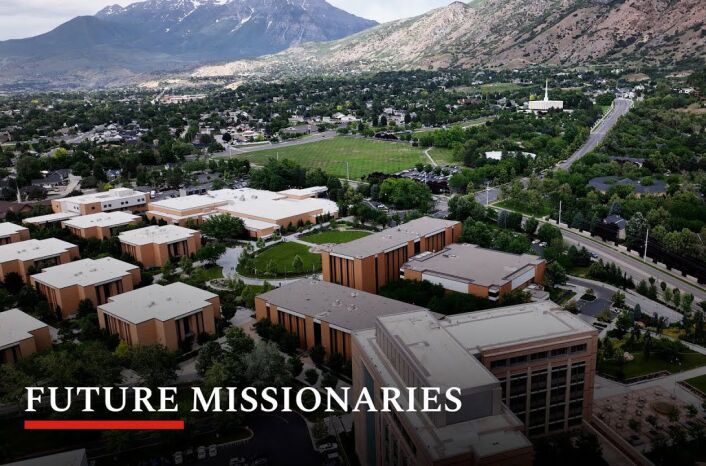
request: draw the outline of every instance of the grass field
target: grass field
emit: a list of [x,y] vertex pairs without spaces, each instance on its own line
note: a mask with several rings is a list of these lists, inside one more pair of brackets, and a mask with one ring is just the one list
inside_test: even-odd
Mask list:
[[316,244],[340,244],[345,243],[370,235],[370,232],[357,230],[345,231],[330,230],[323,232],[301,237],[301,240]]
[[685,382],[704,393],[706,393],[706,375],[702,375],[694,378],[688,379],[683,382]]
[[299,254],[304,264],[303,269],[305,273],[310,273],[321,270],[321,258],[319,254],[310,253],[308,247],[299,243],[288,242],[286,243],[280,243],[265,249],[256,254],[254,261],[259,276],[266,271],[271,260],[274,265],[276,276],[292,275],[294,272],[293,264],[294,258]]
[[320,168],[329,174],[343,178],[346,178],[346,162],[348,162],[350,171],[350,179],[357,180],[373,172],[392,173],[413,167],[417,163],[429,163],[422,148],[414,147],[406,143],[379,141],[367,139],[339,136],[328,140],[255,152],[243,156],[253,163],[263,165],[269,158],[290,159],[307,168]]
[[534,216],[539,217],[544,217],[550,215],[552,211],[551,207],[548,202],[544,204],[541,210],[532,212],[522,208],[515,203],[511,200],[504,200],[493,204],[498,207],[503,208],[522,213],[522,214]]
[[[706,365],[706,356],[695,352],[682,353],[680,356],[681,360],[681,365],[677,365],[666,361],[657,356],[653,355],[649,359],[645,359],[644,354],[641,352],[637,353],[633,353],[634,360],[624,364],[623,369],[625,379],[629,379],[661,371],[666,371],[673,374],[689,370],[698,367]],[[602,364],[600,372],[608,375],[617,376],[619,372],[619,367],[614,361],[607,361]]]

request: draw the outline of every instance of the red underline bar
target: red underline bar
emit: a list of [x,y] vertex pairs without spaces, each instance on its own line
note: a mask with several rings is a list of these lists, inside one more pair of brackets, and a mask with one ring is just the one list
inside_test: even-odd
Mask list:
[[184,420],[117,420],[113,421],[107,420],[28,420],[24,421],[24,430],[184,430]]

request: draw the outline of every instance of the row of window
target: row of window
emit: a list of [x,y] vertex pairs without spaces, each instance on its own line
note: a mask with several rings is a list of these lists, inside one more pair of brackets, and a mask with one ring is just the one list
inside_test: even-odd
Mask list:
[[515,356],[507,359],[502,359],[491,361],[491,369],[505,367],[543,360],[550,358],[565,356],[569,354],[576,354],[585,352],[587,349],[587,343],[576,345],[568,347],[557,348],[550,351],[542,351],[526,355]]

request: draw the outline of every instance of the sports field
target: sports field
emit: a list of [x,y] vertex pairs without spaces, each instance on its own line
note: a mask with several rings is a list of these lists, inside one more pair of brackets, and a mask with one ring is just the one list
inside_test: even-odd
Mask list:
[[255,152],[243,156],[253,163],[260,165],[265,163],[269,158],[276,157],[292,160],[307,168],[320,168],[331,175],[346,178],[346,162],[348,162],[351,180],[358,180],[362,177],[374,172],[392,173],[413,167],[420,162],[425,164],[429,162],[423,152],[423,148],[413,147],[409,143],[379,141],[367,139],[339,136],[328,140]]

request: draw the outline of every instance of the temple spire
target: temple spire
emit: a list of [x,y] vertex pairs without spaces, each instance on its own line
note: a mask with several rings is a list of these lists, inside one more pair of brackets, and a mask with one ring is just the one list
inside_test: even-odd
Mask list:
[[544,101],[548,101],[549,100],[548,89],[548,78],[546,81],[545,90],[545,94]]

